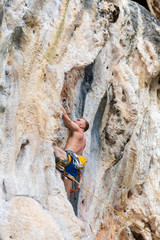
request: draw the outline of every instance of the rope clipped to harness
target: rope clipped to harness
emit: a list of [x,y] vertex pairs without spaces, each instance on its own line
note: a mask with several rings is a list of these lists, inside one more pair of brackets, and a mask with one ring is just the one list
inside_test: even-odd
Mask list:
[[[79,183],[78,185],[76,189],[71,189],[71,193],[74,193],[78,191],[80,187]],[[79,177],[79,182],[80,184],[81,182],[81,172],[79,168],[77,176],[78,174]]]

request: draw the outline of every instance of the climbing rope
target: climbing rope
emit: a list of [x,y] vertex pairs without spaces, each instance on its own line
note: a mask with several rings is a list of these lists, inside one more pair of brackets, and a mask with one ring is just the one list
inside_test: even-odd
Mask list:
[[[121,216],[135,225],[141,229],[142,229],[147,232],[151,234],[159,239],[160,239],[160,236],[157,235],[143,227],[138,224],[129,218],[124,215],[120,212],[115,209],[109,205],[107,204],[102,200],[91,192],[86,188],[79,182],[73,178],[71,178],[69,179],[73,181],[75,182],[85,190],[91,195],[95,198],[101,202],[109,208],[113,210],[115,212]],[[67,177],[69,178],[69,176]]]

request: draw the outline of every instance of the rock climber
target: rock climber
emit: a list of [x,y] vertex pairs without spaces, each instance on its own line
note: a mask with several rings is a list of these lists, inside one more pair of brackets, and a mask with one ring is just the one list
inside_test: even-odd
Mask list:
[[[86,160],[85,158],[81,156],[86,145],[86,139],[84,135],[84,132],[88,130],[89,126],[89,124],[85,118],[79,118],[74,121],[71,120],[67,114],[64,108],[62,107],[63,114],[62,115],[63,120],[66,126],[69,130],[69,134],[66,145],[64,149],[64,150],[56,146],[52,146],[54,147],[54,152],[56,163],[57,168],[63,173],[67,175],[75,178],[76,177],[78,173],[78,169],[82,169],[85,166]],[[72,186],[72,182],[69,178],[64,178],[63,181],[64,181],[65,189],[67,193],[67,197],[69,198],[70,193]]]

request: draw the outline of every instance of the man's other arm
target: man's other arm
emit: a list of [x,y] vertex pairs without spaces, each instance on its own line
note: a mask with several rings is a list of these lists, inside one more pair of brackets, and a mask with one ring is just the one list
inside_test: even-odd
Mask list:
[[66,112],[64,108],[62,106],[62,110],[63,112],[62,117],[66,126],[72,131],[79,131],[80,130],[79,126],[70,119]]

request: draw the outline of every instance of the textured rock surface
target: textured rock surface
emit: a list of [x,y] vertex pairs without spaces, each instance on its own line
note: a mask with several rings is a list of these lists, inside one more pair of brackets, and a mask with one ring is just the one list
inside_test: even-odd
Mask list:
[[[116,240],[139,239],[149,240],[154,238],[149,234],[139,229],[112,212],[83,190],[76,197],[78,201],[78,217],[75,216],[72,206],[67,199],[62,180],[59,173],[55,170],[52,143],[64,148],[68,131],[62,123],[60,106],[63,102],[69,116],[73,119],[82,115],[87,118],[90,123],[90,130],[86,132],[87,144],[84,155],[88,160],[83,176],[83,183],[86,187],[113,207],[144,227],[153,232],[160,235],[160,210],[159,206],[160,168],[160,79],[160,22],[144,8],[132,1],[122,0],[117,1],[59,0],[44,1],[12,0],[0,1],[0,57],[1,61],[0,70],[0,143],[1,156],[0,165],[0,238],[4,240],[13,239],[20,240],[33,239],[64,239],[68,240],[79,239]],[[76,200],[72,197],[73,204],[76,208]],[[39,200],[41,204],[37,202],[35,198]]]
[[160,19],[160,1],[158,0],[147,0],[148,5],[151,12],[153,14],[159,19]]

